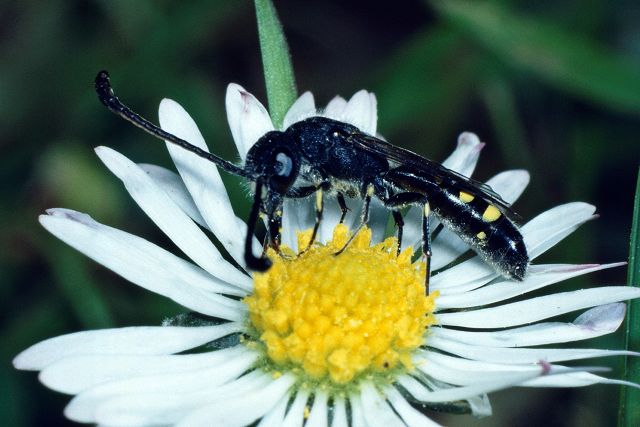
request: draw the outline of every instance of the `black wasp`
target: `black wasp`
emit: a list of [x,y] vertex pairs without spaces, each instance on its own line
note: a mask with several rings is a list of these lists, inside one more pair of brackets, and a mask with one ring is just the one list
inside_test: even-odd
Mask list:
[[284,198],[301,198],[316,194],[316,220],[311,240],[315,239],[322,216],[323,195],[336,196],[344,218],[348,209],[344,197],[362,197],[364,201],[360,227],[368,222],[370,200],[375,197],[390,209],[398,230],[398,239],[401,244],[403,221],[399,209],[415,204],[422,207],[422,249],[426,262],[426,281],[428,291],[431,250],[429,216],[432,209],[443,225],[454,231],[497,271],[508,278],[522,280],[526,272],[529,259],[522,235],[509,217],[512,213],[508,204],[486,185],[463,176],[437,163],[363,132],[351,125],[324,117],[312,117],[295,123],[284,131],[271,131],[262,136],[249,150],[244,166],[239,166],[203,150],[159,128],[121,103],[112,90],[108,73],[104,70],[96,76],[95,87],[100,101],[113,112],[160,139],[173,143],[210,161],[229,173],[244,177],[255,183],[254,198],[248,222],[248,230],[245,242],[245,260],[248,267],[256,271],[266,271],[271,265],[271,261],[263,255],[257,257],[252,253],[251,240],[260,212],[267,216],[267,245],[277,250],[280,244],[280,231]]

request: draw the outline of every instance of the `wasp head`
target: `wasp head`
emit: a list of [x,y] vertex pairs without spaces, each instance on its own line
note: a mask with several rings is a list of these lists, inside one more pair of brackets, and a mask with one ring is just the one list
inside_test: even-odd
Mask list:
[[[277,250],[280,244],[280,231],[284,197],[291,188],[299,174],[300,166],[300,157],[290,136],[282,132],[272,131],[261,137],[248,152],[243,172],[254,182],[254,201],[249,222],[250,229],[248,235],[252,235],[259,211],[267,216],[267,237],[268,245]],[[248,267],[255,271],[265,271],[272,264],[264,255],[260,257],[253,256],[249,237],[245,243],[245,258]]]
[[244,168],[247,174],[252,177],[255,182],[261,182],[264,187],[263,191],[265,194],[261,196],[265,212],[269,215],[278,207],[272,205],[281,203],[284,196],[289,190],[298,176],[300,167],[300,158],[298,153],[292,149],[295,145],[290,136],[285,133],[277,131],[272,131],[261,137],[248,152]]

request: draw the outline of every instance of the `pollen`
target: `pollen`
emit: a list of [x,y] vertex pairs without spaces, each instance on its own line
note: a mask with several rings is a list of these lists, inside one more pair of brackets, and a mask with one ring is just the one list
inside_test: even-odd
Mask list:
[[[346,384],[364,375],[386,374],[393,371],[413,369],[410,354],[424,343],[427,328],[435,323],[434,310],[437,292],[426,297],[424,285],[424,263],[412,261],[412,249],[408,248],[396,256],[397,240],[392,237],[379,244],[371,245],[371,230],[364,227],[341,254],[335,255],[345,244],[350,236],[346,226],[338,225],[334,231],[332,240],[325,244],[316,244],[297,257],[289,248],[282,249],[283,257],[271,250],[268,254],[274,264],[267,272],[254,275],[254,293],[244,300],[249,309],[250,325],[264,349],[266,358],[278,371],[287,369],[302,373],[304,377],[337,385]],[[310,230],[298,234],[298,248],[307,248],[311,234]]]

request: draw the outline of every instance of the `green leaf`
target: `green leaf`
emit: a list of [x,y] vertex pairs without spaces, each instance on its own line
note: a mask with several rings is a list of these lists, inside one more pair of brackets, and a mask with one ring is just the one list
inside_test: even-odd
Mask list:
[[531,172],[535,169],[533,157],[529,146],[526,142],[525,132],[516,105],[516,101],[508,81],[496,75],[493,79],[488,79],[480,87],[480,94],[485,104],[490,119],[496,134],[496,141],[500,146],[503,155],[506,159],[506,163],[513,167],[523,167]]
[[566,91],[589,101],[622,111],[640,114],[640,64],[630,62],[614,55],[598,46],[592,41],[550,23],[542,22],[539,18],[533,19],[515,15],[505,8],[490,2],[473,2],[457,0],[434,0],[430,3],[452,24],[471,39],[495,54],[501,59],[523,71],[532,73],[559,89]]
[[374,81],[375,94],[378,100],[380,114],[378,127],[383,134],[404,133],[424,133],[429,137],[418,141],[403,141],[402,145],[422,153],[429,151],[429,155],[433,156],[439,143],[443,152],[449,149],[454,142],[446,139],[460,130],[455,127],[460,117],[465,111],[465,104],[471,98],[476,77],[474,73],[478,66],[478,55],[468,49],[465,40],[458,34],[441,25],[417,34],[396,54],[386,59],[383,65],[370,79]]
[[53,273],[59,286],[76,318],[80,321],[84,328],[91,329],[111,327],[114,323],[112,316],[105,298],[100,291],[97,283],[90,274],[87,260],[79,257],[75,251],[56,242],[51,243],[47,242],[47,255],[49,259],[49,264],[53,269]]
[[[628,285],[640,287],[640,171],[639,171],[636,190],[631,235],[628,271]],[[623,387],[621,393],[618,425],[628,427],[640,425],[640,390],[629,387]],[[640,351],[640,301],[636,299],[628,303],[625,337],[625,349],[632,351]],[[640,384],[640,359],[626,356],[624,367],[624,380]]]
[[297,93],[292,64],[284,33],[275,9],[271,0],[255,0],[255,5],[263,66],[270,114],[275,127],[279,128],[288,109],[296,99]]

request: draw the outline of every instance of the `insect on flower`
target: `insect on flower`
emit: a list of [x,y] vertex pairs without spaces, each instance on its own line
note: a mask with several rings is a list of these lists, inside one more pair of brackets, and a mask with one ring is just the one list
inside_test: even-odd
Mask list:
[[429,215],[433,211],[442,224],[456,233],[499,273],[509,278],[523,280],[530,260],[522,236],[512,219],[513,213],[507,203],[488,186],[452,171],[437,163],[361,131],[354,126],[324,117],[311,117],[293,124],[283,131],[271,131],[259,138],[248,152],[244,166],[238,166],[216,155],[203,150],[163,130],[142,117],[120,102],[113,91],[107,71],[100,71],[96,77],[95,86],[100,101],[111,111],[156,137],[177,145],[210,161],[229,173],[244,177],[254,184],[254,198],[248,221],[249,226],[245,240],[245,263],[253,271],[266,271],[272,263],[265,255],[255,256],[252,251],[251,240],[259,215],[264,214],[267,219],[267,233],[266,244],[277,251],[280,245],[280,232],[284,199],[309,197],[315,193],[315,223],[309,245],[314,241],[322,218],[323,198],[327,196],[336,197],[342,213],[341,223],[348,210],[344,196],[364,199],[359,226],[353,235],[368,222],[371,198],[375,197],[390,209],[398,230],[398,251],[400,251],[404,221],[399,209],[413,205],[422,206],[422,251],[426,265],[425,285],[428,293],[431,251]]

